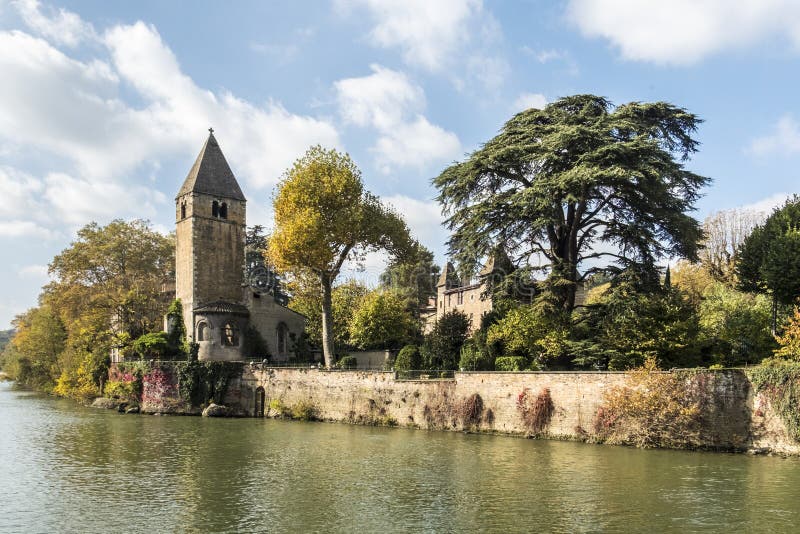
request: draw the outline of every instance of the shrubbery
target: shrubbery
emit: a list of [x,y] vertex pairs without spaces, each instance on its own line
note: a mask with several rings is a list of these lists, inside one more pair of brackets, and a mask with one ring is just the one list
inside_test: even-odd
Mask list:
[[528,362],[526,358],[521,356],[505,356],[496,358],[494,363],[495,365],[495,370],[500,371],[522,371],[526,369],[528,365]]
[[395,370],[400,371],[420,370],[422,367],[422,360],[419,349],[416,345],[407,345],[401,349],[395,359],[394,366]]
[[358,364],[356,357],[352,356],[342,356],[338,361],[336,365],[339,369],[355,369]]

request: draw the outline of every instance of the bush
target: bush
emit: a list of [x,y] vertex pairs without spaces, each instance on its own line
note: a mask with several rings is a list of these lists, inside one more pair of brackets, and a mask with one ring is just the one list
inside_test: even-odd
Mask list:
[[154,332],[145,334],[136,339],[132,345],[133,350],[141,357],[147,359],[164,359],[170,352],[170,348],[169,335],[165,332]]
[[309,401],[300,401],[292,407],[292,418],[297,420],[306,421],[313,421],[318,419],[317,410],[316,406]]
[[337,367],[344,369],[355,369],[358,364],[356,357],[352,356],[343,356],[337,363]]
[[422,360],[419,349],[416,345],[406,345],[398,354],[395,360],[394,367],[396,371],[402,371],[419,370],[422,366]]
[[270,358],[271,355],[267,344],[260,332],[253,325],[248,325],[244,333],[243,342],[243,356],[248,359],[261,360]]
[[459,368],[468,371],[486,371],[493,370],[494,366],[494,359],[486,348],[482,347],[478,341],[474,339],[470,339],[466,341],[461,350],[461,357],[459,363]]
[[527,359],[520,356],[507,356],[503,357],[499,357],[495,359],[495,370],[500,371],[521,371],[525,369],[527,365]]
[[535,397],[531,395],[529,389],[526,388],[517,396],[516,407],[529,431],[535,434],[541,434],[544,429],[549,425],[554,411],[554,406],[549,389],[545,388]]
[[134,381],[118,381],[110,380],[105,384],[104,391],[104,395],[107,397],[120,399],[128,401],[137,401],[140,390],[139,384]]

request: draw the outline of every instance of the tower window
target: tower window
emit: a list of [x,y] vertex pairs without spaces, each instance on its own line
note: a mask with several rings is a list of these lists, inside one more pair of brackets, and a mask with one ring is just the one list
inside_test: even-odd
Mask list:
[[219,204],[216,200],[212,202],[212,216],[214,217],[218,217],[219,215]]
[[208,337],[208,324],[205,322],[200,322],[197,326],[197,340],[198,342],[202,341],[206,341]]
[[184,200],[181,204],[181,208],[180,215],[181,219],[187,218],[186,217],[186,203]]
[[227,323],[222,329],[221,344],[224,346],[239,346],[239,332],[238,327],[234,324]]
[[219,216],[220,218],[227,219],[227,204],[224,202],[220,204],[219,211]]

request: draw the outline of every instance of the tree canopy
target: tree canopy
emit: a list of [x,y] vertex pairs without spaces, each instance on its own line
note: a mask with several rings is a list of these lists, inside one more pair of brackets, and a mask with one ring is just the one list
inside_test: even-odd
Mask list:
[[360,171],[347,154],[314,146],[285,173],[274,199],[274,232],[269,240],[269,257],[279,270],[295,273],[312,273],[319,280],[322,297],[322,343],[326,366],[331,367],[334,363],[334,340],[331,296],[333,283],[347,260],[359,262],[367,252],[382,249],[394,254],[407,249],[410,244],[409,232],[403,220],[364,188]]
[[557,100],[541,110],[531,108],[512,117],[497,135],[463,161],[446,168],[434,181],[452,236],[449,242],[450,252],[461,262],[475,265],[495,247],[501,244],[519,266],[542,269],[547,276],[546,289],[566,313],[574,309],[576,284],[593,271],[587,262],[610,258],[619,268],[655,271],[657,260],[666,257],[697,258],[697,243],[703,234],[697,221],[688,214],[708,179],[684,169],[684,163],[699,145],[692,136],[701,120],[686,110],[665,102],[647,103],[633,102],[614,108],[606,98],[590,95],[577,95]]

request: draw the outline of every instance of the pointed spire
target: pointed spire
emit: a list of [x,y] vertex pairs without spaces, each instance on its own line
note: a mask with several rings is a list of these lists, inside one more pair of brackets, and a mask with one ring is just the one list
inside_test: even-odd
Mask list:
[[246,200],[225,158],[213,133],[213,128],[209,128],[209,135],[187,177],[178,193],[178,197],[191,192],[196,192],[229,199],[244,201]]

